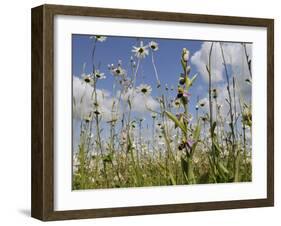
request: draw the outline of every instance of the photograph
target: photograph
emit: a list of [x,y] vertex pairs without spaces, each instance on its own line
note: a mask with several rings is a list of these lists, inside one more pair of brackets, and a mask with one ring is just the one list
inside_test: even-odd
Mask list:
[[72,134],[72,190],[166,186],[225,183],[240,183],[252,181],[252,42],[232,42],[221,40],[203,40],[144,37],[111,36],[99,34],[72,34]]

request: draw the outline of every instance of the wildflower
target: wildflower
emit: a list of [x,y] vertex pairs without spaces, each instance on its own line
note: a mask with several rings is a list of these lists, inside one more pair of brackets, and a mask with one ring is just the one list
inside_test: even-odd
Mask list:
[[154,120],[157,116],[157,114],[156,113],[152,113],[151,116]]
[[204,123],[206,122],[208,118],[206,117],[208,116],[202,116],[201,119]]
[[113,67],[115,66],[111,67],[111,73],[115,76],[123,76],[127,73],[126,72],[120,65],[117,67]]
[[97,41],[102,42],[106,41],[107,37],[105,36],[97,35],[95,36],[90,36],[90,39],[95,39]]
[[86,83],[91,85],[93,82],[93,77],[92,79],[91,75],[85,75],[85,73],[82,77],[83,81]]
[[199,105],[200,107],[204,107],[206,105],[206,101],[204,99],[199,101]]
[[185,90],[181,87],[178,87],[177,99],[178,98],[179,98],[183,97],[184,91]]
[[140,45],[139,47],[133,46],[132,52],[134,52],[136,57],[142,59],[140,58],[145,58],[147,54],[148,55],[149,55],[148,46],[143,46],[143,42],[141,40]]
[[157,51],[159,48],[158,43],[157,43],[153,41],[151,41],[150,43],[149,41],[149,46],[153,51]]
[[178,91],[177,98],[182,100],[183,104],[187,104],[188,100],[188,97],[191,95],[185,91],[182,87],[178,87]]
[[84,116],[84,120],[87,124],[88,123],[92,121],[92,117],[90,116],[86,116],[85,118]]
[[214,88],[212,91],[213,95],[213,98],[216,99],[217,97],[217,89]]
[[178,147],[178,148],[180,151],[184,149],[189,150],[191,149],[193,144],[194,144],[194,141],[191,139],[186,140],[188,141],[182,141]]
[[245,104],[243,107],[242,118],[242,122],[246,125],[250,127],[252,126],[252,115],[251,108]]
[[174,99],[173,105],[175,108],[179,108],[181,104],[181,103],[180,99],[176,99],[175,101]]
[[100,79],[105,79],[106,77],[106,75],[105,77],[103,72],[102,74],[99,70],[95,70],[94,75],[95,78]]
[[191,139],[188,139],[186,143],[189,148],[191,148],[194,143],[195,142]]
[[180,150],[180,151],[184,149],[185,148],[185,144],[184,143],[180,143],[179,147],[178,145],[178,150]]
[[149,95],[152,91],[152,90],[151,86],[150,86],[146,84],[142,84],[140,85],[136,88],[137,92],[142,93],[144,95]]
[[190,54],[188,49],[187,48],[183,48],[182,55],[182,60],[186,62],[189,60],[189,56]]
[[182,85],[184,85],[186,82],[186,76],[185,75],[181,73],[179,80],[179,84]]

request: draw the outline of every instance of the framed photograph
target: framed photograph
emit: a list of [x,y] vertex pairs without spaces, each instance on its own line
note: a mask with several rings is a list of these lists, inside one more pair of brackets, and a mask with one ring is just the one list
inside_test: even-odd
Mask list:
[[32,9],[32,216],[43,221],[150,214],[273,206],[274,198],[274,21],[269,19],[203,15],[54,5],[43,5]]

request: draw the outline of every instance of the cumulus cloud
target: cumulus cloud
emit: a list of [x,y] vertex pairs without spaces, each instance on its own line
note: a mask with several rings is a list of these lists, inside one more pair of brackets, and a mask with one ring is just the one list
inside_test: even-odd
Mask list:
[[[88,116],[93,108],[94,110],[93,91],[93,87],[92,87],[84,82],[79,78],[73,75],[73,117],[76,119],[80,119]],[[122,110],[121,106],[117,104],[120,93],[121,92],[117,92],[116,96],[112,96],[111,92],[107,90],[103,89],[97,89],[96,93],[97,93],[98,110],[102,113],[102,120],[109,121],[113,118],[117,118],[122,114]],[[132,111],[138,113],[143,113],[148,112],[148,108],[152,110],[156,110],[159,106],[158,101],[154,100],[152,96],[146,96],[130,89],[125,93],[121,94],[121,99],[126,102],[130,96],[131,101]]]
[[[224,116],[229,115],[230,113],[230,108],[229,103],[225,100],[230,98],[228,98],[228,96],[227,87],[226,89],[227,84],[223,84],[216,87],[218,95],[217,98],[217,103],[220,107],[220,113]],[[206,104],[202,107],[200,107],[201,111],[206,112],[204,113],[209,113],[209,97],[207,93],[206,96],[202,98],[199,102],[203,102]],[[235,101],[232,94],[232,106],[234,111],[234,104],[236,104],[236,107],[237,115],[240,111],[239,99],[236,95]],[[215,118],[216,116],[216,112],[217,112],[215,108],[215,102],[213,98],[212,97],[213,103],[213,114]]]
[[[208,73],[206,67],[209,63],[209,54],[212,42],[204,42],[202,45],[200,50],[194,53],[194,54],[191,58],[191,63],[195,65],[197,68],[198,72],[202,75],[206,82],[207,80],[208,82]],[[217,43],[215,43],[212,50],[211,69],[212,67],[212,78],[214,82],[221,81],[223,80],[222,67],[222,58],[221,56],[219,47]]]
[[[228,72],[230,76],[235,78],[237,88],[245,98],[249,100],[251,97],[251,88],[245,80],[250,77],[248,66],[245,55],[244,48],[240,43],[223,43],[223,47],[225,59],[228,68]],[[220,44],[217,42],[214,43],[211,57],[211,68],[212,78],[213,84],[220,83],[226,80],[225,78],[223,60],[220,48]],[[209,53],[212,42],[204,42],[201,47],[201,49],[194,53],[194,54],[191,58],[191,62],[197,69],[200,74],[203,78],[206,83],[208,80],[208,75],[206,67],[209,63]],[[246,44],[246,49],[250,59],[252,59],[252,44]]]
[[148,111],[148,109],[152,110],[156,110],[159,106],[159,103],[150,95],[144,95],[141,93],[135,91],[137,90],[129,89],[127,92],[122,95],[122,99],[125,101],[131,100],[131,105],[132,111],[140,113],[143,113]]
[[[85,117],[88,116],[93,108],[93,88],[89,85],[85,83],[80,79],[79,78],[74,76],[73,79],[73,117],[76,118],[80,119]],[[116,103],[116,98],[111,97],[110,92],[106,90],[102,89],[104,90],[97,89],[96,94],[97,92],[97,102],[99,103],[98,110],[101,111],[102,115],[102,119],[107,120],[111,120],[112,116],[112,108],[115,101]]]

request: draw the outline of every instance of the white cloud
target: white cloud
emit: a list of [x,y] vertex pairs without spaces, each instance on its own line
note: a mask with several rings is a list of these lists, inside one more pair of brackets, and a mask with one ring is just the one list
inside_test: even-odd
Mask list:
[[[73,79],[73,117],[76,118],[80,119],[85,117],[89,115],[90,112],[93,108],[93,88],[89,85],[85,83],[80,79],[79,78],[74,76]],[[103,120],[111,120],[112,116],[112,107],[115,100],[116,103],[116,98],[111,97],[110,92],[106,90],[103,90],[97,89],[97,101],[99,104],[98,110],[101,111]]]
[[[250,77],[250,75],[243,46],[239,43],[223,43],[224,54],[227,66],[228,72],[231,78],[230,85],[232,101],[233,112],[234,114],[234,104],[236,104],[236,109],[237,115],[240,111],[239,98],[241,98],[242,104],[245,102],[249,103],[251,100],[251,85],[244,80]],[[218,96],[217,99],[218,104],[221,105],[221,114],[225,116],[227,115],[229,116],[230,107],[226,99],[230,99],[228,94],[226,78],[225,78],[223,61],[219,43],[214,43],[211,62],[212,62],[212,88],[216,88]],[[208,65],[208,57],[210,49],[211,42],[204,42],[201,47],[201,49],[194,54],[191,58],[192,65],[195,65],[198,71],[203,78],[206,83],[208,83],[208,74],[206,68],[207,63]],[[203,112],[209,112],[208,95],[208,90],[206,90],[206,95],[203,99],[207,100],[207,104],[202,108]],[[234,98],[232,86],[233,84],[232,77],[234,77],[236,84],[236,98],[234,102]],[[252,57],[251,45],[247,44],[246,46],[249,59],[253,58]],[[215,111],[213,111],[215,117]]]
[[[244,98],[249,100],[251,96],[251,88],[245,80],[250,77],[249,72],[248,66],[245,55],[244,48],[240,43],[223,43],[223,49],[226,62],[228,69],[228,73],[234,77],[235,77],[237,87],[240,91]],[[224,81],[226,82],[224,71],[223,61],[219,42],[215,42],[213,46],[211,62],[211,68],[212,78],[213,84]],[[197,70],[203,78],[206,83],[208,80],[208,75],[207,71],[206,66],[209,62],[209,53],[211,45],[211,42],[204,42],[202,45],[200,50],[194,53],[194,54],[191,58],[191,63],[196,66]],[[252,57],[251,45],[247,44],[246,46],[249,59],[253,58]]]
[[[217,104],[220,105],[220,111],[221,115],[225,116],[229,115],[230,108],[229,103],[225,100],[228,99],[229,99],[227,88],[226,89],[227,85],[226,84],[222,84],[215,87],[217,91]],[[200,107],[201,111],[205,113],[209,113],[209,97],[207,93],[206,96],[199,101],[200,103],[201,101],[205,103],[204,107]],[[234,104],[236,104],[236,110],[237,116],[239,112],[240,113],[239,99],[236,95],[236,98],[234,102],[233,93],[231,93],[232,101],[232,107],[234,112]],[[216,116],[215,102],[213,98],[212,97],[213,107],[213,114],[215,118]]]
[[[204,42],[202,45],[200,50],[194,53],[194,54],[191,58],[191,63],[195,65],[197,68],[199,72],[203,77],[205,81],[208,81],[208,73],[206,67],[209,63],[209,54],[211,46],[211,42]],[[213,81],[216,82],[223,80],[222,59],[218,43],[215,43],[212,50],[211,66],[212,76]]]
[[122,95],[122,99],[126,101],[130,98],[131,102],[132,111],[140,113],[143,113],[148,111],[148,108],[152,110],[156,110],[159,106],[159,103],[150,95],[144,95],[141,93],[136,92],[136,90],[130,89],[126,92],[126,93]]
[[[73,75],[73,117],[77,119],[83,118],[89,115],[89,114],[93,108],[93,87],[87,84],[77,77]],[[110,92],[110,91],[103,89],[104,90],[97,89],[97,101],[99,105],[98,109],[102,114],[102,120],[108,121],[112,119],[112,116],[117,117],[122,114],[122,107],[116,103],[118,103],[118,98],[121,92],[117,92],[116,96],[114,98]],[[129,91],[121,96],[122,101],[126,101],[129,96],[133,96],[131,103],[133,112],[142,113],[148,112],[147,107],[155,111],[159,106],[158,101],[154,100],[152,96],[145,96],[142,94],[136,92],[129,88]]]

